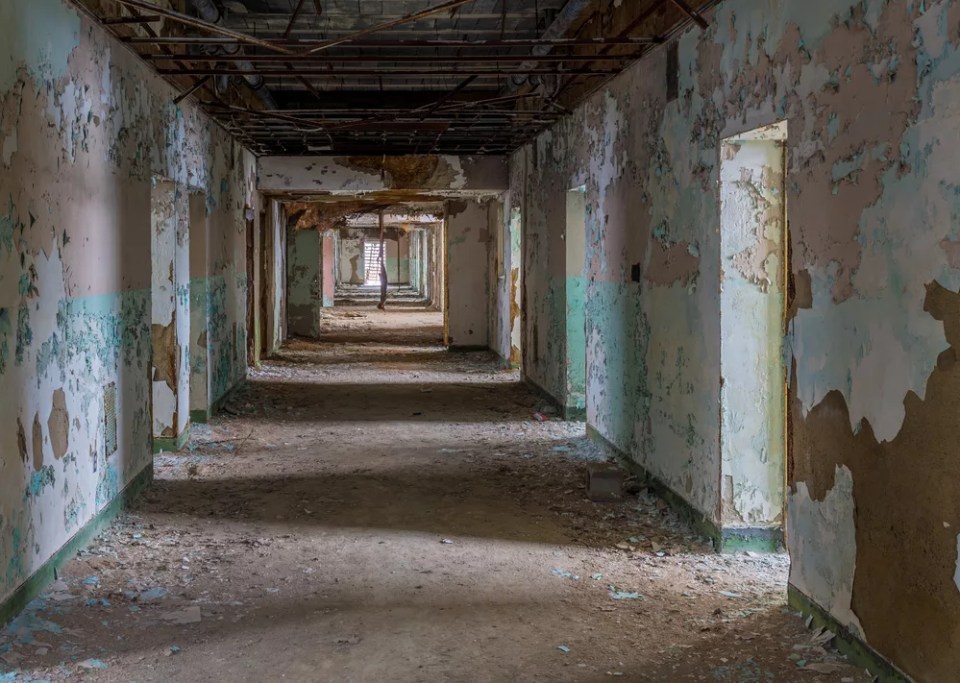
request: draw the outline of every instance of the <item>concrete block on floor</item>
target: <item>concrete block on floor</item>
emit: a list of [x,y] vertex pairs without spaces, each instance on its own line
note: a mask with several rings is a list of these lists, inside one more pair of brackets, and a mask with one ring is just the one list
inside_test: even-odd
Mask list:
[[624,478],[624,472],[614,463],[594,463],[587,466],[587,480],[586,484],[587,496],[593,502],[612,502],[621,500],[623,496]]

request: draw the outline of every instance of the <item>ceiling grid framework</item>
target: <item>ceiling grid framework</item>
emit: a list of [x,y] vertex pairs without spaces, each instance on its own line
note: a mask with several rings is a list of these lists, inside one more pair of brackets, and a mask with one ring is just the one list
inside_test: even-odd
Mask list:
[[691,23],[707,26],[702,14],[715,0],[354,0],[71,0],[124,42],[181,92],[175,102],[190,97],[256,154],[298,155],[505,154],[524,144],[623,69]]

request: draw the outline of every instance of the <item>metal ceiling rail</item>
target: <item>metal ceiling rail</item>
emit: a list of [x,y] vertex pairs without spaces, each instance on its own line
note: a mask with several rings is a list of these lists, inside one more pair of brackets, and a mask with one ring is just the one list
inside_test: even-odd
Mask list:
[[188,67],[181,69],[157,69],[158,74],[166,76],[245,75],[258,75],[266,77],[294,76],[299,75],[315,78],[333,78],[340,79],[361,76],[392,78],[400,77],[408,79],[426,77],[463,76],[475,75],[482,76],[542,75],[562,75],[601,76],[619,73],[620,69],[556,68],[502,69],[408,68],[358,69],[324,69],[312,67],[298,67],[293,70],[273,68],[263,69],[249,69],[206,67],[202,68]]
[[259,38],[202,20],[198,18],[172,10],[141,0],[114,0],[125,6],[152,12],[176,22],[212,33],[222,35],[242,43],[253,45],[285,54],[292,54],[294,51]]
[[156,54],[143,55],[144,59],[152,62],[178,60],[197,63],[207,62],[216,63],[252,62],[257,63],[324,64],[380,62],[411,63],[515,63],[538,62],[578,62],[629,61],[638,59],[643,53],[632,53],[620,55],[567,55],[549,54],[540,56],[495,54],[491,55],[395,55],[379,54],[306,56],[268,55],[261,55],[246,53],[239,55],[192,55],[188,53],[179,53],[174,55]]
[[418,12],[362,29],[342,37],[324,42],[308,50],[306,54],[311,54],[331,48],[344,43],[392,28],[396,26],[417,21],[423,18],[446,11],[451,11],[476,0],[451,0],[422,11]]
[[[348,44],[337,46],[336,50],[357,49],[409,49],[432,48],[479,49],[485,48],[553,46],[558,47],[604,47],[613,45],[636,46],[662,42],[657,37],[627,37],[605,39],[585,38],[563,39],[507,39],[485,40],[393,40],[355,41]],[[195,36],[159,36],[155,38],[144,36],[128,36],[120,39],[130,44],[206,45],[230,45],[243,42],[232,38]],[[319,40],[303,39],[270,40],[272,45],[287,47],[307,47],[323,42]]]

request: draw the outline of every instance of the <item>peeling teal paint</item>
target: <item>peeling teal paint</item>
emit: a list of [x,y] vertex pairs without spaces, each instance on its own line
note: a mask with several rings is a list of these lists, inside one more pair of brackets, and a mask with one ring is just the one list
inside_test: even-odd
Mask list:
[[0,42],[5,48],[0,54],[0,93],[9,90],[17,80],[17,69],[23,64],[31,78],[38,82],[54,81],[62,77],[67,70],[69,56],[79,43],[80,33],[80,18],[75,10],[65,8],[59,0],[31,0],[27,2],[0,2]]
[[31,475],[30,481],[25,493],[25,497],[30,498],[34,498],[40,495],[45,488],[54,486],[56,481],[54,470],[51,465],[47,465]]
[[119,470],[115,463],[108,463],[106,467],[102,473],[96,489],[96,504],[98,509],[103,507],[115,498],[119,493],[121,489],[121,478]]
[[583,277],[568,276],[565,280],[565,305],[566,333],[565,337],[566,349],[565,375],[566,381],[565,404],[568,409],[582,411],[586,406],[586,364],[587,360],[586,335],[587,313],[587,280]]
[[5,374],[10,358],[10,341],[13,331],[9,310],[5,308],[0,308],[0,375]]
[[22,365],[26,348],[33,342],[33,333],[30,324],[30,312],[28,304],[24,302],[20,304],[18,308],[17,329],[15,356],[16,365]]
[[19,222],[15,212],[15,209],[12,196],[8,201],[8,209],[6,217],[0,213],[0,246],[9,253],[13,251],[14,247],[13,237]]

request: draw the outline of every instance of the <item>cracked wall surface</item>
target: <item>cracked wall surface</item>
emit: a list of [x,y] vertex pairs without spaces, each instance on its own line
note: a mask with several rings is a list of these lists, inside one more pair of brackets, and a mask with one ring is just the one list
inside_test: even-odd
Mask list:
[[[125,49],[60,0],[13,0],[0,3],[0,414],[0,447],[0,600],[4,600],[151,463],[151,374],[153,341],[154,335],[151,295],[151,182],[155,176],[204,193],[210,221],[212,266],[205,276],[220,293],[207,301],[212,323],[208,332],[215,394],[243,377],[243,273],[242,208],[256,203],[255,160],[190,105],[172,106],[175,92]],[[180,344],[173,359],[178,384],[190,366],[187,346]],[[116,445],[106,412],[116,390]],[[177,302],[190,297],[186,282],[170,292]],[[186,403],[181,404],[181,428],[187,419]]]
[[[792,459],[787,506],[796,587],[848,625],[856,624],[867,643],[920,681],[950,680],[960,666],[960,592],[956,587],[959,461],[949,454],[956,403],[955,300],[960,284],[957,254],[960,206],[955,167],[960,99],[960,3],[946,1],[876,0],[727,0],[709,13],[709,29],[690,29],[679,36],[680,95],[666,102],[666,50],[658,50],[610,82],[582,106],[511,159],[511,193],[524,209],[525,375],[562,401],[564,397],[564,326],[563,192],[584,183],[587,193],[587,412],[590,425],[715,523],[722,526],[720,430],[720,149],[723,138],[786,120],[788,131],[785,187],[790,225],[791,285],[785,355],[791,368]],[[746,280],[764,285],[760,251],[737,262]]]

